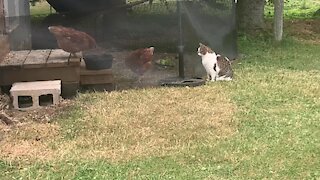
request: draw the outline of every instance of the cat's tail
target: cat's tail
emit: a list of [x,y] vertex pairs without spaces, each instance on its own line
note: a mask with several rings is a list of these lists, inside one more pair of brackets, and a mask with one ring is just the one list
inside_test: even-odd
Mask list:
[[242,53],[238,54],[236,54],[238,55],[231,60],[233,64],[234,63],[237,63],[242,60],[246,58],[247,57],[246,54],[240,54]]
[[234,64],[236,64],[240,62],[244,57],[244,55],[241,55],[241,54],[237,56],[231,59],[231,58],[228,59],[231,65]]

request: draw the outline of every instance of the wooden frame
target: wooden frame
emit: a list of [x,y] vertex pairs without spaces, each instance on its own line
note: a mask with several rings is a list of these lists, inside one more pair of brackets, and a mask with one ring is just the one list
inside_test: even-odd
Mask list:
[[0,0],[0,34],[4,34],[6,33],[5,30],[5,20],[4,5],[4,0]]

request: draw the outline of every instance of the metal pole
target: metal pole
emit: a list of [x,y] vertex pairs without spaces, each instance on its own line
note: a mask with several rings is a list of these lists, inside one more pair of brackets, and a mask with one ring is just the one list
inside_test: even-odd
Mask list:
[[183,55],[184,49],[183,40],[182,23],[182,18],[181,5],[181,1],[179,0],[177,0],[177,7],[178,19],[179,35],[178,53],[179,57],[179,76],[180,78],[184,78],[185,77],[184,72],[184,53]]

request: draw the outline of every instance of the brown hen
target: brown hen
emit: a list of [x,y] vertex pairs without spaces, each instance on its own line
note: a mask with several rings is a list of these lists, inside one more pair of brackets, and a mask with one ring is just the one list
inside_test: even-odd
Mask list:
[[57,41],[58,45],[58,47],[62,49],[67,52],[71,53],[74,57],[76,52],[81,52],[87,50],[89,50],[97,47],[96,41],[89,35],[87,33],[76,30],[72,28],[69,28],[61,26],[52,26],[48,27],[49,31],[54,35]]
[[151,68],[152,64],[153,55],[154,51],[154,47],[149,47],[151,48],[138,49],[132,52],[125,58],[125,62],[126,66],[139,76],[138,81],[139,82],[141,82],[142,77],[147,70]]

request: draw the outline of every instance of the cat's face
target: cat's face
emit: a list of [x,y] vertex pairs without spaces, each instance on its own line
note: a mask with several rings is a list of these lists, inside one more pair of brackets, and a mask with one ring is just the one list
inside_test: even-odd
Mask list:
[[211,49],[207,46],[203,45],[205,44],[199,43],[199,47],[197,51],[197,52],[199,56],[203,56],[207,54],[208,53],[213,53],[212,49]]

